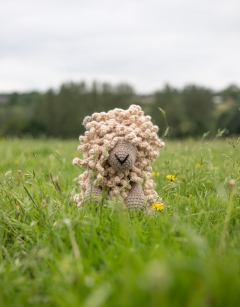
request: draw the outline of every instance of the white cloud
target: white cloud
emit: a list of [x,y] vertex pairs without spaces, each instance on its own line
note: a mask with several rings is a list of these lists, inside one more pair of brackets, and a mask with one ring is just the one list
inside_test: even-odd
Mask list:
[[152,0],[128,0],[116,1],[104,0],[58,1],[54,0],[30,1],[9,0],[0,3],[0,27],[5,30],[0,33],[0,92],[16,90],[46,89],[50,87],[57,87],[62,82],[72,80],[76,81],[97,79],[116,83],[122,81],[130,82],[139,92],[149,92],[163,86],[166,82],[180,87],[188,83],[196,83],[215,88],[221,88],[232,82],[239,83],[240,77],[240,64],[239,60],[240,48],[240,2],[235,0],[204,0],[200,1],[182,0],[170,0],[166,1]]

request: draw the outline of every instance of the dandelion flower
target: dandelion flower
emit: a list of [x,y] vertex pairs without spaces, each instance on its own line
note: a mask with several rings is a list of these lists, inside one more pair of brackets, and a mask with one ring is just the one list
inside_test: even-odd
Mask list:
[[202,164],[198,163],[194,166],[199,169],[200,168],[202,168]]
[[14,163],[15,165],[19,165],[19,160],[15,160]]
[[159,172],[152,172],[151,175],[152,177],[157,176],[161,175],[160,174]]
[[164,205],[160,203],[156,203],[151,206],[154,210],[163,211],[164,207]]
[[175,181],[179,179],[174,175],[170,174],[166,176],[166,180],[167,179],[170,181]]

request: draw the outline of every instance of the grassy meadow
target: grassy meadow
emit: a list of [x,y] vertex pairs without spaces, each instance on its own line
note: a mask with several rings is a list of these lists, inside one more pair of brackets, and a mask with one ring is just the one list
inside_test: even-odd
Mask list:
[[[153,178],[157,185],[156,189],[163,199],[165,209],[150,216],[136,211],[132,213],[111,201],[104,207],[90,204],[79,211],[69,199],[78,191],[77,178],[82,169],[71,165],[72,159],[78,155],[77,151],[78,141],[2,139],[0,145],[0,306],[73,306],[93,307],[106,306],[190,306],[240,306],[240,141],[236,139],[230,140],[168,141],[160,156],[153,164]],[[174,174],[173,182],[165,177]]]

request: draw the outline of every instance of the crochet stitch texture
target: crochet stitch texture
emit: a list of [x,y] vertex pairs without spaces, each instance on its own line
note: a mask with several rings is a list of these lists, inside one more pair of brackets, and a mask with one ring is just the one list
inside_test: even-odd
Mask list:
[[155,190],[155,184],[151,178],[151,163],[159,156],[159,148],[163,147],[164,143],[157,137],[158,127],[152,124],[150,116],[145,116],[140,106],[132,105],[126,110],[122,110],[117,108],[108,112],[95,113],[91,116],[86,116],[83,122],[86,129],[85,135],[79,137],[80,143],[78,151],[83,153],[83,159],[75,158],[72,165],[78,165],[87,170],[79,176],[80,186],[80,194],[75,195],[74,199],[78,207],[93,197],[94,201],[98,202],[102,194],[103,188],[109,199],[116,198],[120,201],[124,202],[127,206],[142,207],[153,204],[160,199]]

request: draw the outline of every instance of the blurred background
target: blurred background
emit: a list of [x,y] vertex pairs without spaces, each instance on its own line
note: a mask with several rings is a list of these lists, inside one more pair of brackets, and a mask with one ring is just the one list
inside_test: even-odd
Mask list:
[[[240,0],[170,0],[166,1],[154,0],[124,0],[120,1],[106,0],[71,0],[67,1],[57,0],[30,1],[4,0],[0,4],[0,137],[17,136],[75,138],[84,132],[82,122],[84,117],[95,112],[107,111],[114,108],[126,108],[131,104],[139,104],[160,128],[160,135],[163,135],[167,127],[172,138],[196,137],[208,132],[213,138],[224,131],[227,135],[240,135]],[[167,123],[164,117],[165,112]]]

